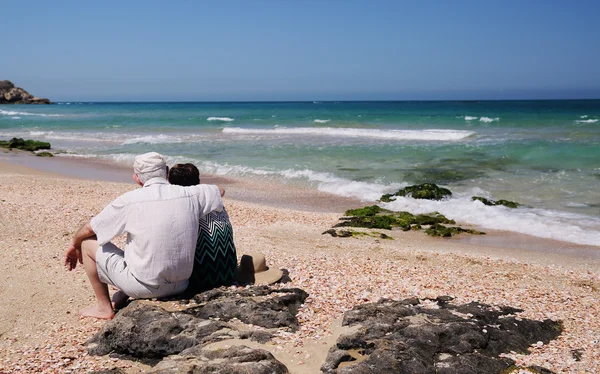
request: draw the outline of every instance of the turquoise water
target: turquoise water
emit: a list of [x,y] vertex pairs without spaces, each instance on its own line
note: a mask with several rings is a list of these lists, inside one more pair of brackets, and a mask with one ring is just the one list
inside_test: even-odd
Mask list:
[[[51,142],[53,148],[68,151],[63,157],[81,157],[102,158],[129,165],[136,154],[153,150],[168,155],[171,162],[192,161],[205,173],[261,179],[313,188],[343,196],[357,197],[369,203],[388,193],[410,184],[432,182],[449,188],[455,193],[452,199],[441,202],[400,199],[384,206],[391,209],[419,212],[439,211],[461,222],[583,244],[600,245],[600,100],[566,101],[401,102],[170,103],[61,103],[49,106],[0,106],[0,140],[15,137],[32,138]],[[516,210],[499,207],[487,207],[469,199],[474,195],[517,201],[527,206]]]

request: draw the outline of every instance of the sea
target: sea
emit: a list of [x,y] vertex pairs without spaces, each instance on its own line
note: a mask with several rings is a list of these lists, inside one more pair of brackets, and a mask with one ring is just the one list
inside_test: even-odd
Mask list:
[[[600,246],[600,100],[550,100],[546,101],[408,101],[320,102],[117,102],[60,102],[53,105],[22,105],[0,106],[0,141],[16,137],[50,142],[59,157],[97,159],[130,166],[135,155],[155,150],[167,156],[169,163],[194,162],[204,174],[259,180],[281,186],[289,185],[362,200],[366,205],[378,204],[387,209],[417,213],[439,212],[461,223],[584,245]],[[382,194],[393,193],[404,187],[427,182],[451,189],[452,197],[441,201],[418,200],[400,197],[389,203],[377,202]],[[485,206],[472,196],[515,201],[523,205],[516,209],[499,206]]]

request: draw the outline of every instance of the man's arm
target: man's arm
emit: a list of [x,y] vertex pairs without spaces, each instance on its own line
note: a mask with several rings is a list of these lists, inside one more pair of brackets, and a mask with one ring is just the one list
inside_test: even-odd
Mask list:
[[221,197],[223,197],[225,193],[225,189],[219,185],[217,185],[218,188],[220,192]]
[[64,263],[68,270],[72,270],[76,268],[77,262],[82,263],[81,246],[82,241],[88,238],[95,236],[95,233],[92,228],[90,222],[87,222],[77,231],[65,253],[65,261]]

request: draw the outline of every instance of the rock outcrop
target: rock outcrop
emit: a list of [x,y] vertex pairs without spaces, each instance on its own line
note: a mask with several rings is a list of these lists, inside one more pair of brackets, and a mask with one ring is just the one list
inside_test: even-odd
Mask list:
[[[509,307],[495,307],[475,302],[463,305],[450,305],[451,297],[443,296],[434,300],[413,298],[400,301],[386,300],[357,306],[344,314],[343,324],[360,326],[354,333],[341,336],[330,350],[321,370],[325,374],[338,373],[509,373],[520,368],[514,361],[501,355],[510,352],[526,353],[532,344],[545,344],[560,335],[562,323],[549,320],[537,321],[516,317],[521,310]],[[225,343],[222,348],[210,348],[210,344],[233,339],[268,343],[275,333],[294,331],[299,327],[295,314],[309,294],[298,288],[276,289],[266,286],[255,286],[242,289],[222,288],[206,291],[186,300],[146,301],[134,301],[121,311],[88,342],[88,352],[93,355],[105,355],[110,353],[113,357],[142,359],[152,365],[151,373],[267,373],[284,374],[290,371],[267,350],[239,344],[231,345]],[[552,372],[540,367],[527,367],[528,372],[548,374]]]
[[6,80],[2,80],[0,83],[0,104],[52,104],[50,100],[46,98],[41,98],[35,97],[22,88],[16,86],[10,81]]
[[[222,360],[221,354],[227,355],[231,365],[247,361],[249,356],[261,361],[268,361],[273,370],[268,372],[286,372],[276,368],[281,367],[268,352],[258,352],[243,350],[233,350],[227,353],[215,353],[202,348],[208,344],[230,339],[249,339],[263,343],[269,341],[276,331],[294,331],[300,326],[295,316],[299,307],[309,295],[302,290],[297,288],[285,289],[273,289],[267,286],[255,286],[239,290],[233,290],[224,287],[199,294],[192,299],[179,301],[179,307],[174,311],[142,301],[135,301],[122,310],[93,337],[87,342],[89,354],[102,355],[110,353],[140,358],[161,360],[165,357],[178,354],[188,357],[192,355],[197,356],[198,360],[208,364],[211,359]],[[185,359],[187,366],[193,360]],[[172,365],[165,363],[162,367]]]
[[[335,346],[331,348],[322,370],[326,374],[339,373],[470,373],[477,374],[506,373],[519,369],[510,358],[500,356],[510,352],[527,353],[531,344],[545,344],[559,335],[562,329],[561,323],[549,320],[537,321],[519,318],[514,315],[522,310],[506,307],[495,307],[475,302],[462,305],[448,304],[452,297],[440,297],[434,300],[426,300],[422,305],[420,300],[415,298],[399,301],[385,300],[375,303],[360,305],[345,313],[343,325],[361,325],[356,333],[340,336]],[[546,368],[530,367],[526,369],[533,373],[551,373]]]

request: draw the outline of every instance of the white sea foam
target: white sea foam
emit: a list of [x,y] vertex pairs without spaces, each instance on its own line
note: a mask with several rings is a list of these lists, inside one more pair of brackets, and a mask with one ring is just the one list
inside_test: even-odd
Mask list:
[[479,118],[475,116],[474,116],[465,116],[464,119],[468,121],[475,120]]
[[[470,200],[472,195],[487,196],[486,192],[479,189],[474,189],[461,194],[455,194],[451,199],[438,201],[396,197],[396,201],[388,203],[379,203],[382,207],[396,211],[409,211],[415,214],[428,213],[437,211],[456,221],[460,224],[471,224],[486,229],[506,230],[541,237],[587,245],[598,245],[600,241],[600,218],[571,213],[522,207],[515,210],[501,206],[485,206],[482,202]],[[279,171],[239,166],[222,165],[212,162],[205,162],[202,167],[203,171],[222,175],[278,177],[291,180],[305,180],[314,183],[319,190],[341,196],[361,199],[367,204],[374,204],[384,194],[394,192],[406,186],[405,182],[391,185],[354,181],[338,177],[331,173],[291,169]]]
[[331,173],[323,172],[318,172],[306,169],[302,170],[291,169],[281,170],[271,170],[259,168],[254,168],[246,166],[221,164],[209,161],[203,162],[201,168],[203,172],[221,175],[270,177],[281,178],[289,180],[303,180],[313,183],[321,191],[330,193],[341,196],[355,198],[366,201],[374,201],[380,198],[383,194],[398,190],[407,184],[400,184],[384,185],[375,183],[359,182],[338,177]]
[[11,119],[20,119],[22,118],[18,116],[15,116],[11,117]]
[[552,239],[587,245],[598,245],[600,241],[600,218],[558,211],[522,207],[517,209],[512,209],[501,206],[487,206],[478,201],[471,201],[469,193],[446,200],[439,201],[421,200],[399,197],[393,202],[380,204],[382,207],[396,211],[409,211],[416,214],[437,211],[455,220],[459,223],[473,224],[484,228],[516,232],[544,238]]
[[598,119],[589,119],[585,120],[577,120],[574,122],[579,123],[583,123],[581,124],[590,123],[594,123],[598,122]]
[[114,133],[106,133],[102,132],[96,133],[63,132],[45,131],[39,131],[33,130],[28,132],[29,136],[47,140],[81,141],[92,142],[120,142],[124,136],[122,134]]
[[331,121],[329,119],[325,120],[320,119],[316,119],[312,122],[319,123],[326,123]]
[[62,117],[63,115],[58,114],[54,114],[34,113],[26,112],[12,111],[0,110],[0,115],[15,116],[32,116],[53,117]]
[[230,122],[234,121],[234,119],[229,117],[209,117],[208,116],[207,121],[217,121],[226,122]]
[[229,127],[225,127],[222,132],[228,134],[272,135],[292,135],[323,136],[348,137],[355,138],[371,138],[396,140],[453,141],[462,140],[475,134],[475,132],[463,130],[446,130],[442,129],[420,130],[390,130],[368,129],[342,128],[290,128],[280,127],[272,129],[252,129]]
[[180,143],[185,140],[178,136],[172,136],[161,134],[156,135],[150,135],[136,136],[126,140],[121,145],[140,144],[138,143],[153,144],[176,143]]
[[588,115],[583,115],[579,117],[583,119],[588,118]]
[[496,122],[494,121],[498,121],[501,119],[498,117],[494,118],[486,117],[480,117],[479,121],[482,122],[487,123]]

